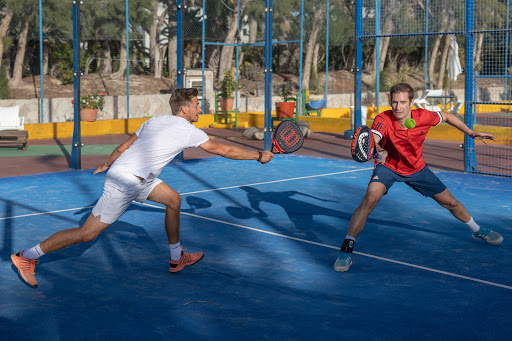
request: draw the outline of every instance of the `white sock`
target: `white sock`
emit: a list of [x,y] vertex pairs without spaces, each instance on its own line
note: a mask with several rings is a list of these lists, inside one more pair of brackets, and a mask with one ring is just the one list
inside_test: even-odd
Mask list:
[[347,239],[351,240],[355,242],[356,240],[354,237],[346,235],[345,239]]
[[37,259],[43,255],[44,255],[44,252],[41,250],[40,245],[41,244],[37,244],[37,245],[27,250],[23,251],[23,257],[30,259]]
[[476,232],[480,230],[480,227],[474,220],[472,216],[471,219],[466,223],[471,230],[472,232]]
[[174,244],[169,244],[170,250],[171,259],[174,261],[179,261],[181,257],[181,253],[182,251],[181,246],[179,241],[178,243]]

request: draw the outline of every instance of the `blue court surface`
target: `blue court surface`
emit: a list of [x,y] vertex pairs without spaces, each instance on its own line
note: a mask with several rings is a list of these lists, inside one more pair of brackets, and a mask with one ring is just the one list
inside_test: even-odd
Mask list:
[[334,272],[332,266],[347,229],[349,219],[363,197],[373,166],[342,160],[289,155],[276,157],[270,164],[214,158],[173,162],[159,176],[182,195],[181,242],[189,252],[204,251],[205,258],[175,275],[168,272],[169,250],[163,225],[164,211],[159,203],[132,204],[126,213],[93,242],[74,246],[43,256],[36,270],[39,288],[32,289],[23,284],[11,268],[10,254],[33,246],[57,231],[78,226],[83,223],[102,192],[104,174],[93,175],[91,170],[65,172],[0,179],[0,332],[2,340],[186,340],[194,339],[261,340],[510,340],[512,333],[512,180],[505,178],[436,171],[441,179],[481,225],[488,225],[503,235],[505,241],[498,247],[473,239],[468,227],[451,216],[448,211],[402,184],[396,184],[372,213],[356,244],[353,266],[345,273]]

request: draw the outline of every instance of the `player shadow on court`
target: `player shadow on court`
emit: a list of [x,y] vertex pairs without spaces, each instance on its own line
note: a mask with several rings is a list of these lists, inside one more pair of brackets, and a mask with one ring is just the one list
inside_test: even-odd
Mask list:
[[[296,229],[300,229],[304,232],[311,231],[322,227],[323,223],[315,222],[314,216],[328,216],[342,219],[346,221],[343,225],[346,227],[352,216],[353,211],[349,213],[328,208],[292,198],[294,196],[301,196],[325,202],[338,202],[336,201],[324,199],[297,191],[263,192],[253,187],[243,186],[241,189],[247,192],[250,208],[246,207],[235,207],[231,206],[226,208],[227,212],[235,218],[242,219],[259,218],[265,220],[268,225],[282,229],[283,227],[276,222],[275,217],[271,217],[264,211],[260,207],[261,202],[265,202],[281,206]],[[448,235],[449,234],[412,225],[391,221],[373,218],[368,218],[367,224],[386,225],[409,230]]]
[[[123,214],[119,219],[102,232],[96,239],[90,242],[77,244],[72,246],[47,255],[42,260],[41,264],[70,258],[79,257],[92,247],[98,244],[103,244],[102,248],[107,255],[106,257],[112,261],[112,265],[124,268],[125,262],[122,257],[116,251],[116,247],[112,244],[115,242],[132,245],[140,249],[151,250],[154,252],[159,249],[159,243],[155,243],[144,227],[128,223],[123,220]],[[131,204],[124,214],[129,211],[142,211],[142,214],[150,214],[150,212],[157,212],[162,213],[166,210],[141,205]],[[82,214],[80,221],[76,227],[83,226],[93,208],[80,209],[73,214],[78,215]],[[162,216],[162,231],[164,231],[164,222]],[[75,228],[71,226],[68,228]]]
[[340,218],[348,221],[352,215],[347,213],[320,206],[296,199],[291,197],[298,196],[326,202],[336,202],[336,201],[325,199],[297,191],[272,191],[264,192],[252,187],[244,186],[239,188],[246,192],[250,208],[244,207],[229,207],[226,209],[230,215],[238,219],[247,219],[255,217],[267,220],[268,224],[272,220],[266,212],[259,206],[263,202],[274,204],[282,207],[290,220],[296,228],[311,228],[315,223],[313,217],[316,215],[322,215]]

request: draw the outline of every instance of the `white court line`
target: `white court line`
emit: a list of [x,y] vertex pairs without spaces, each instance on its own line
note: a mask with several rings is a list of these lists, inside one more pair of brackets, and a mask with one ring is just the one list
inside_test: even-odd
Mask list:
[[0,220],[2,220],[18,218],[33,216],[43,215],[55,213],[70,211],[77,210],[85,209],[95,207],[93,206],[86,206],[84,207],[74,208],[61,210],[44,212],[29,214],[22,215],[9,217],[0,217]]
[[315,175],[299,177],[286,179],[278,180],[263,182],[248,184],[218,188],[198,191],[185,193],[181,194],[182,195],[201,193],[228,189],[244,187],[245,186],[251,186],[262,185],[266,184],[282,182],[298,180],[312,178],[328,176],[341,174],[361,171],[370,170],[374,170],[373,166],[372,168],[368,168],[360,169],[345,171]]
[[[364,253],[354,251],[353,253],[356,254],[372,258],[388,262],[402,265],[423,270],[441,274],[480,283],[512,290],[512,286],[505,285],[475,278],[444,271],[408,263]],[[338,250],[340,246],[334,246],[289,236],[273,232],[263,230],[251,227],[210,218],[184,212],[180,212],[182,214],[197,218],[237,227],[284,238],[301,242],[315,245]],[[164,209],[161,207],[149,204],[142,204],[151,207]]]
[[[278,180],[256,183],[233,186],[221,188],[210,189],[198,191],[184,193],[180,193],[181,196],[186,195],[200,193],[216,191],[227,189],[238,188],[246,186],[252,186],[273,183],[289,181],[311,178],[328,176],[332,175],[336,175],[346,173],[361,171],[372,169],[373,168],[358,169],[354,170],[323,174],[300,177]],[[43,212],[23,215],[8,217],[0,217],[0,220],[12,219],[17,218],[50,214],[68,211],[79,210],[87,208],[91,208],[95,206],[88,206],[84,207],[76,208],[62,210]]]

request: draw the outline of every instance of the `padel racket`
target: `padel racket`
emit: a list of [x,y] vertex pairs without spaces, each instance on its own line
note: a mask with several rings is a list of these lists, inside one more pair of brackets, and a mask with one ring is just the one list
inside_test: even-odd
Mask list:
[[352,158],[356,161],[361,163],[369,161],[371,158],[375,157],[380,158],[380,155],[377,154],[375,147],[375,142],[371,130],[365,125],[363,125],[357,129],[353,137],[351,147],[351,152]]
[[303,134],[300,129],[296,123],[290,120],[284,120],[276,127],[272,136],[272,153],[277,154],[285,154],[292,153],[298,150],[302,147],[304,140]]

